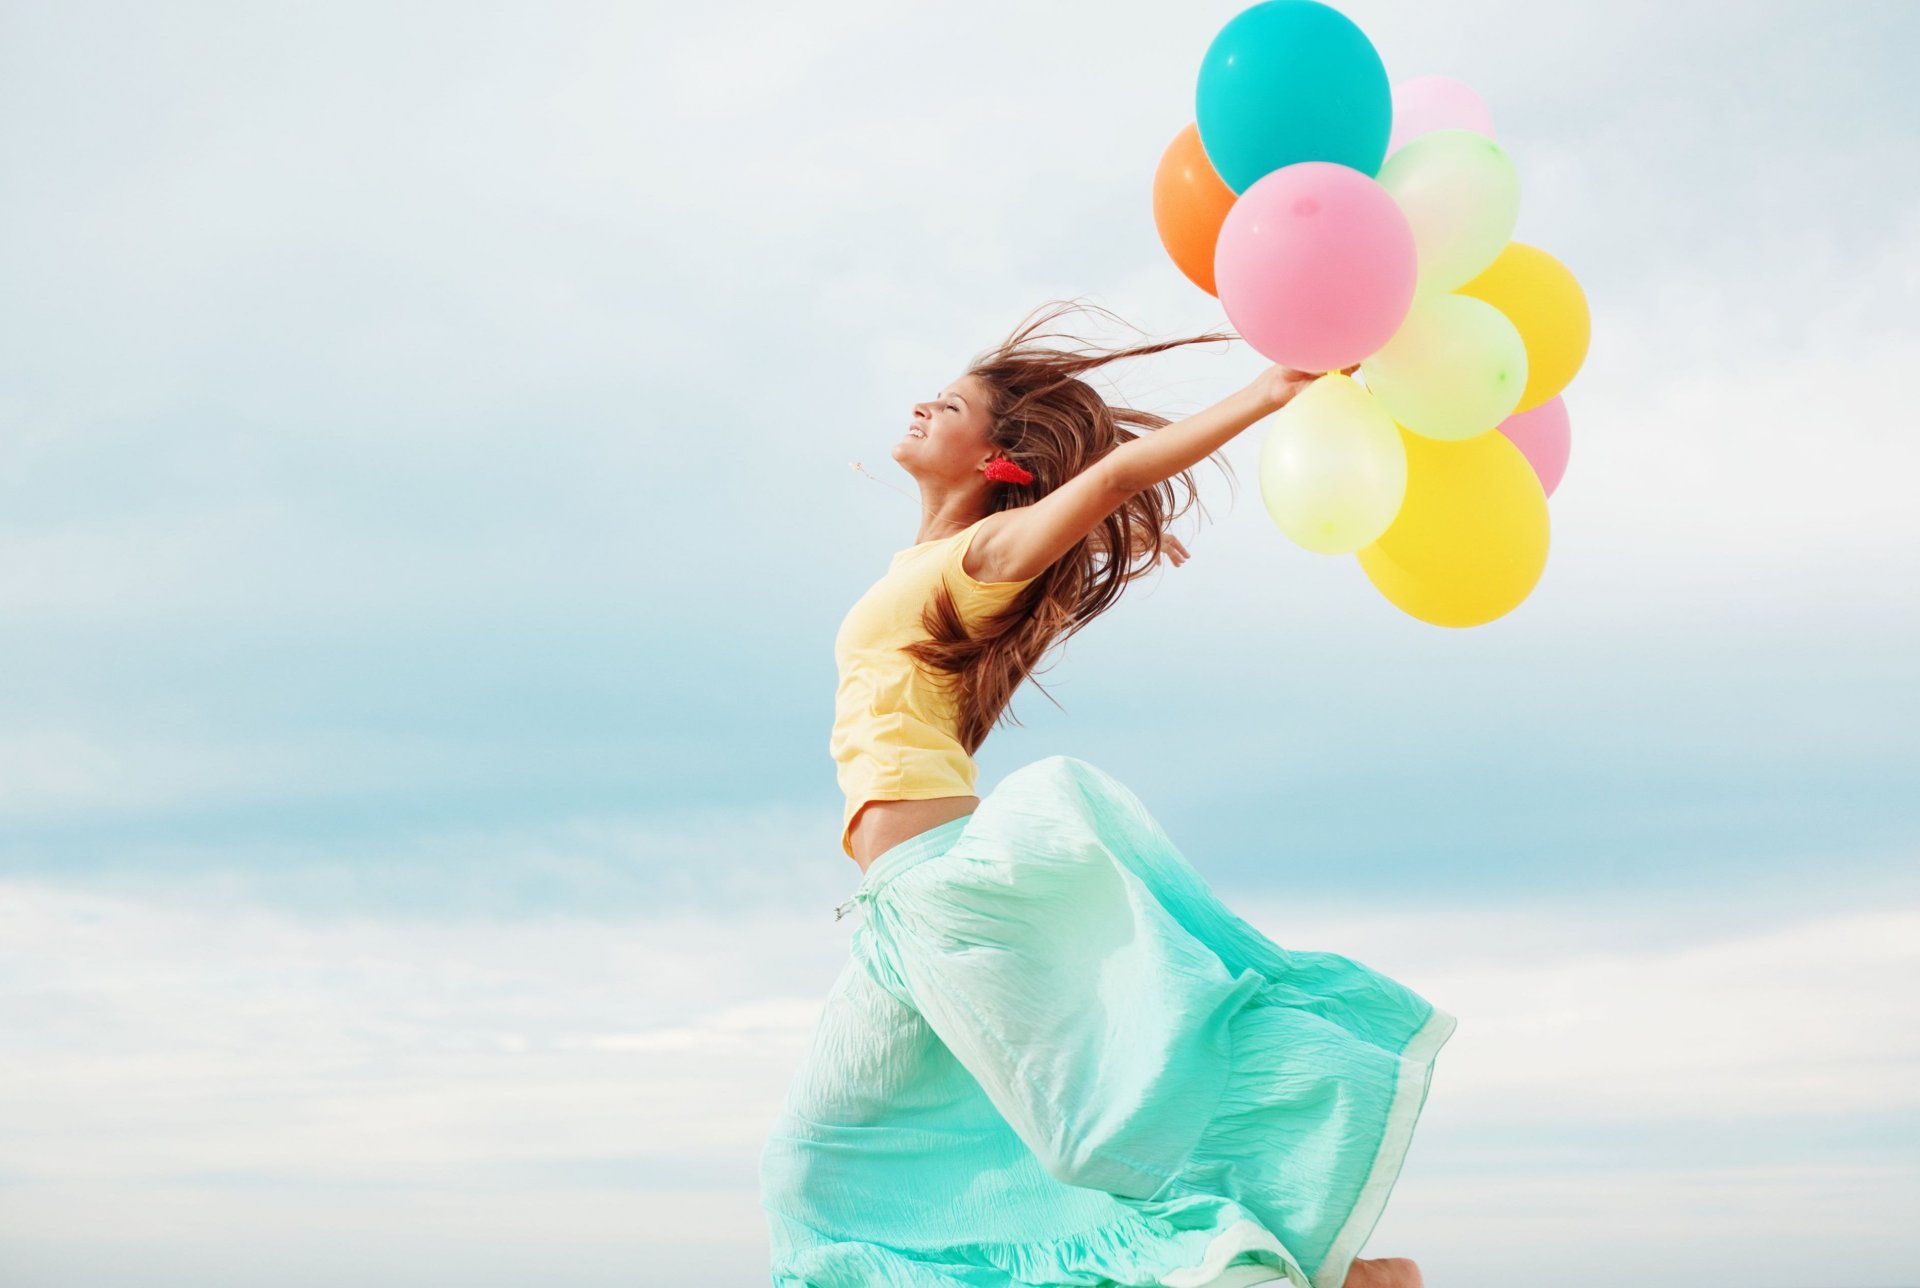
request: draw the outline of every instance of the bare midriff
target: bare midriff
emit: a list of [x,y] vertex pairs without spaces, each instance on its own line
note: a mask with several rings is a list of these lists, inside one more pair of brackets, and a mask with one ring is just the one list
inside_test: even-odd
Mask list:
[[863,876],[874,859],[896,845],[941,824],[972,813],[980,803],[977,794],[919,799],[878,799],[866,801],[853,820],[847,839]]

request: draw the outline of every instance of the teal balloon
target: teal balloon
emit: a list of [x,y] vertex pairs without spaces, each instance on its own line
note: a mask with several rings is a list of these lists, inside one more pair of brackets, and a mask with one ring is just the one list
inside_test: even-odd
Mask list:
[[1196,123],[1203,149],[1222,180],[1238,195],[1267,173],[1301,161],[1333,161],[1374,177],[1384,159],[1392,123],[1392,90],[1381,58],[1361,29],[1339,11],[1315,0],[1266,0],[1239,13],[1215,36],[1203,60],[1196,94]]

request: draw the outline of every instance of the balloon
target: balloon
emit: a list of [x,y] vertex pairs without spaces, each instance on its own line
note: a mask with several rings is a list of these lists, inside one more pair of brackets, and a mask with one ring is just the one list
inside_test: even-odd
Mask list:
[[1452,292],[1496,261],[1514,231],[1520,200],[1519,183],[1513,164],[1499,144],[1470,130],[1448,129],[1425,134],[1390,156],[1382,166],[1377,181],[1392,195],[1406,215],[1415,238],[1419,262],[1419,291]]
[[1562,397],[1557,396],[1531,410],[1517,413],[1501,423],[1497,428],[1518,446],[1540,479],[1546,496],[1550,499],[1564,475],[1570,451],[1570,427],[1568,414]]
[[1369,581],[1394,605],[1420,621],[1443,626],[1476,626],[1504,615],[1530,595],[1545,566],[1549,543],[1548,507],[1540,482],[1518,447],[1501,433],[1444,443],[1402,431],[1402,442],[1408,457],[1408,491],[1393,524],[1376,542],[1355,554]]
[[1181,271],[1205,292],[1218,295],[1214,279],[1214,253],[1221,225],[1236,196],[1220,179],[1207,159],[1195,125],[1191,122],[1180,131],[1163,154],[1153,181],[1153,215],[1162,243]]
[[1393,121],[1387,149],[1388,156],[1415,138],[1436,130],[1454,128],[1468,129],[1490,138],[1495,137],[1491,114],[1479,96],[1463,82],[1444,76],[1433,75],[1414,78],[1397,83],[1392,87]]
[[1285,535],[1307,550],[1325,554],[1350,554],[1375,541],[1391,524],[1402,502],[1407,482],[1407,457],[1394,423],[1366,390],[1342,373],[1332,371],[1301,390],[1271,418],[1259,459],[1260,492],[1270,516]]
[[1528,353],[1517,329],[1501,312],[1481,299],[1450,293],[1416,297],[1401,328],[1360,366],[1368,388],[1401,427],[1428,438],[1453,441],[1468,439],[1492,429],[1513,412],[1527,378]]
[[1590,341],[1590,319],[1586,296],[1572,273],[1555,257],[1531,245],[1510,241],[1490,267],[1460,288],[1458,293],[1490,302],[1513,322],[1525,342],[1528,362],[1527,383],[1515,411],[1530,411],[1562,391],[1581,367]]
[[1339,163],[1370,177],[1379,169],[1391,127],[1392,93],[1381,58],[1360,28],[1338,10],[1314,0],[1266,0],[1239,13],[1216,34],[1203,59],[1196,92],[1196,124],[1206,152],[1217,173],[1234,193],[1244,193],[1256,180],[1283,167],[1308,160]]
[[1316,161],[1293,164],[1263,177],[1238,198],[1224,220],[1216,247],[1215,276],[1220,301],[1239,334],[1262,356],[1304,371],[1329,371],[1361,361],[1392,337],[1405,318],[1417,281],[1417,254],[1411,230],[1397,203],[1372,179],[1342,164]]

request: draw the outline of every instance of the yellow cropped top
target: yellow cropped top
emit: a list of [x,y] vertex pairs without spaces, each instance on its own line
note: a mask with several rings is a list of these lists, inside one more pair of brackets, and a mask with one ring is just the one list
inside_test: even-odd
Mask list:
[[963,559],[983,519],[955,534],[895,552],[887,572],[858,599],[843,619],[833,644],[839,679],[830,748],[845,801],[841,846],[851,858],[850,828],[862,804],[876,799],[923,799],[974,794],[977,767],[958,741],[955,713],[944,676],[925,669],[900,647],[927,638],[920,619],[943,577],[968,628],[1004,606],[1033,579],[983,583],[964,572]]

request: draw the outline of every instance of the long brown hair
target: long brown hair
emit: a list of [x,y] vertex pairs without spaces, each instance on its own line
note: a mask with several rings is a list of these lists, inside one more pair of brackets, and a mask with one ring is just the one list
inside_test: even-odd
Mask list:
[[[1019,724],[1007,710],[1015,690],[1039,668],[1040,659],[1117,602],[1126,584],[1151,571],[1160,557],[1163,536],[1171,522],[1201,503],[1191,468],[1133,494],[1000,610],[968,632],[944,580],[923,612],[922,625],[929,638],[905,646],[905,651],[930,670],[950,676],[960,743],[971,756],[1003,719]],[[974,359],[968,371],[991,389],[989,438],[996,449],[1035,475],[1028,484],[996,483],[990,495],[989,512],[1030,505],[1127,441],[1172,422],[1169,418],[1133,408],[1111,406],[1079,375],[1111,362],[1197,343],[1234,340],[1233,333],[1215,333],[1115,349],[1099,349],[1071,335],[1042,329],[1080,306],[1112,318],[1110,311],[1069,301],[1052,301],[1029,314],[1002,343]],[[1063,349],[1035,343],[1047,339],[1068,339],[1073,347]],[[1209,457],[1222,467],[1232,484],[1232,468],[1218,451]]]

